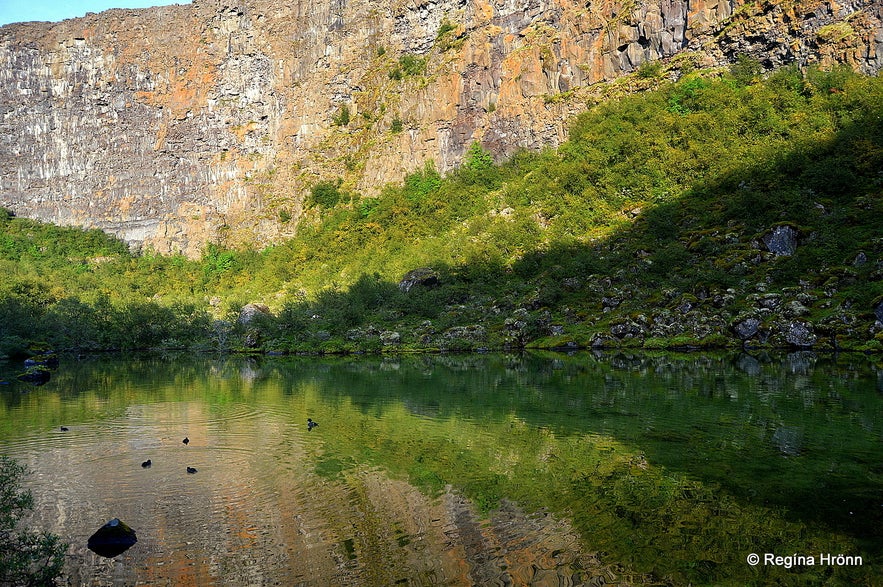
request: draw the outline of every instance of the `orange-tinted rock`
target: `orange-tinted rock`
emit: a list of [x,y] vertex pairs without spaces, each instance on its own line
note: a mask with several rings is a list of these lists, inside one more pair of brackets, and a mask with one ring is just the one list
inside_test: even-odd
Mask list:
[[[469,145],[477,139],[501,158],[520,148],[555,146],[566,138],[568,118],[586,107],[589,85],[633,72],[643,63],[690,51],[700,66],[721,65],[741,54],[753,54],[768,65],[843,62],[870,74],[883,64],[883,6],[870,0],[841,4],[809,0],[750,3],[715,0],[674,0],[577,2],[570,0],[461,0],[377,1],[199,0],[191,4],[138,10],[117,9],[59,23],[29,23],[0,27],[0,136],[0,204],[24,216],[109,230],[136,245],[197,256],[206,242],[263,245],[291,234],[302,212],[304,196],[317,180],[344,177],[346,189],[370,195],[432,159],[442,173],[457,166]],[[393,75],[403,54],[426,60],[425,72]],[[345,105],[352,116],[344,127],[333,122]],[[401,121],[402,132],[391,132],[393,121]]]

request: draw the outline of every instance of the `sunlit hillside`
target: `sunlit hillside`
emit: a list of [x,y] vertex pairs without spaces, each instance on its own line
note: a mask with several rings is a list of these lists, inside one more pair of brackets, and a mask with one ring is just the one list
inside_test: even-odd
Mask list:
[[[765,76],[745,59],[728,71],[695,73],[652,90],[602,102],[571,122],[570,139],[557,150],[521,152],[499,166],[476,143],[460,169],[442,177],[431,164],[371,198],[345,190],[339,181],[315,183],[296,238],[264,250],[229,250],[210,244],[201,260],[129,253],[122,244],[99,233],[57,228],[7,216],[0,219],[0,263],[6,276],[0,288],[0,354],[19,354],[36,341],[57,349],[188,348],[210,350],[305,351],[338,352],[604,346],[658,348],[748,345],[883,350],[883,247],[883,81],[846,70],[780,69]],[[241,308],[248,303],[260,304],[251,321],[239,321]]]

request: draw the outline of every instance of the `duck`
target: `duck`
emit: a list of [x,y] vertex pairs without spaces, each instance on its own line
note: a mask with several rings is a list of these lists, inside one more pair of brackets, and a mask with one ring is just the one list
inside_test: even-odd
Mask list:
[[190,442],[188,437],[185,437],[182,441],[182,442],[184,445],[188,445],[189,443]]
[[196,468],[188,466],[186,469],[187,473],[190,474],[194,474],[198,472]]
[[140,465],[144,468],[148,468],[151,467],[152,463],[150,459],[149,459],[145,461]]
[[64,426],[60,426],[60,431],[64,432],[69,431],[69,428]]
[[311,431],[313,428],[318,426],[318,423],[314,421],[310,418],[309,419],[308,417],[307,422],[308,431]]

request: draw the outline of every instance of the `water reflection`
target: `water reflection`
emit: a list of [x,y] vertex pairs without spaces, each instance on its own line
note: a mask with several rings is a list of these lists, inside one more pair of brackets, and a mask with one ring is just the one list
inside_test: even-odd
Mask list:
[[[39,523],[70,541],[67,570],[74,584],[380,585],[401,582],[418,585],[636,583],[804,583],[831,576],[843,581],[869,581],[880,558],[883,521],[883,400],[878,390],[882,368],[864,357],[663,355],[579,354],[574,355],[377,357],[373,358],[138,358],[131,360],[64,361],[49,383],[38,389],[14,383],[0,395],[0,447],[31,467]],[[865,556],[863,567],[785,569],[745,564],[749,551],[782,554],[832,552]],[[138,531],[138,544],[111,562],[86,550],[88,534],[113,516],[124,520]],[[310,432],[307,417],[322,424]]]

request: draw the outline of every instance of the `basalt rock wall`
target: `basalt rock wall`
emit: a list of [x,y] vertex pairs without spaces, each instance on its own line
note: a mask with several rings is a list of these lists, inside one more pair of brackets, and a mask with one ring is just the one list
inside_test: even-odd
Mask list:
[[138,10],[114,10],[56,23],[27,23],[0,27],[0,204],[21,216],[110,230],[134,245],[197,256],[206,243],[263,245],[292,234],[304,216],[303,197],[318,180],[341,178],[349,192],[368,196],[430,160],[443,172],[456,167],[472,141],[479,141],[501,159],[520,148],[553,147],[565,139],[567,118],[585,108],[591,85],[630,74],[646,61],[662,60],[669,66],[709,67],[724,64],[742,54],[753,55],[767,65],[843,62],[871,74],[883,64],[883,9],[878,1],[858,0],[843,3],[815,1],[667,0],[576,2],[569,0],[198,0],[191,4]]

